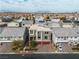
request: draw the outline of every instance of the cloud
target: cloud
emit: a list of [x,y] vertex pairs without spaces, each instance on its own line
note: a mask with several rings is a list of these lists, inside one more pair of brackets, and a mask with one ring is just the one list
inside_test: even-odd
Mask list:
[[79,11],[79,2],[78,4],[79,0],[15,0],[17,1],[13,0],[0,0],[1,4],[0,2],[0,7],[2,10],[6,10],[7,12],[7,10],[12,11],[17,11],[21,12],[19,11],[24,12],[30,12],[41,11],[45,11],[58,12],[68,12]]

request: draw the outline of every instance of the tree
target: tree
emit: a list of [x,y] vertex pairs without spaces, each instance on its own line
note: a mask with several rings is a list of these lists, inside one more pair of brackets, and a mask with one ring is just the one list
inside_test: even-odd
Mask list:
[[47,21],[51,20],[49,19],[51,18],[47,15],[43,17],[45,18],[44,19]]
[[35,24],[35,17],[33,16],[32,20],[33,18],[33,24]]
[[66,17],[64,16],[59,18],[61,19],[59,20],[66,20]]
[[12,43],[12,50],[15,51],[19,50],[23,50],[23,40],[14,40]]

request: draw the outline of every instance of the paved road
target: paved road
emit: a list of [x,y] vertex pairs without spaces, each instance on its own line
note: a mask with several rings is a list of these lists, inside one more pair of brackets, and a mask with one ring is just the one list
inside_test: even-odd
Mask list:
[[20,55],[16,54],[11,55],[13,54],[9,55],[5,54],[6,55],[0,55],[0,59],[79,59],[79,54],[31,54],[29,55],[30,54],[25,55],[19,54]]

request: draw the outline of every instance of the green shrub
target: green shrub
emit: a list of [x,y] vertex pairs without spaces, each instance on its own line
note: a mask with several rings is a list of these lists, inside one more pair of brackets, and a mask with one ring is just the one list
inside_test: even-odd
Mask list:
[[35,48],[37,46],[37,42],[33,40],[30,42],[30,46],[29,47],[31,48]]
[[19,50],[23,50],[23,41],[21,40],[14,40],[12,43],[12,50],[14,51]]

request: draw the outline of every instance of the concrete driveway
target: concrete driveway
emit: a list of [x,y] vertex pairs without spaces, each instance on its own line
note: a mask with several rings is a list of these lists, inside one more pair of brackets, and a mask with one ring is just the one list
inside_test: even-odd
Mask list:
[[41,45],[41,44],[36,47],[38,48],[37,52],[55,52],[56,50],[55,46],[50,43],[51,44],[47,44]]
[[60,51],[58,46],[58,52],[72,52],[72,47],[67,43],[61,43],[60,45],[62,50]]
[[12,52],[11,51],[11,43],[7,43],[3,42],[0,46],[0,53]]

